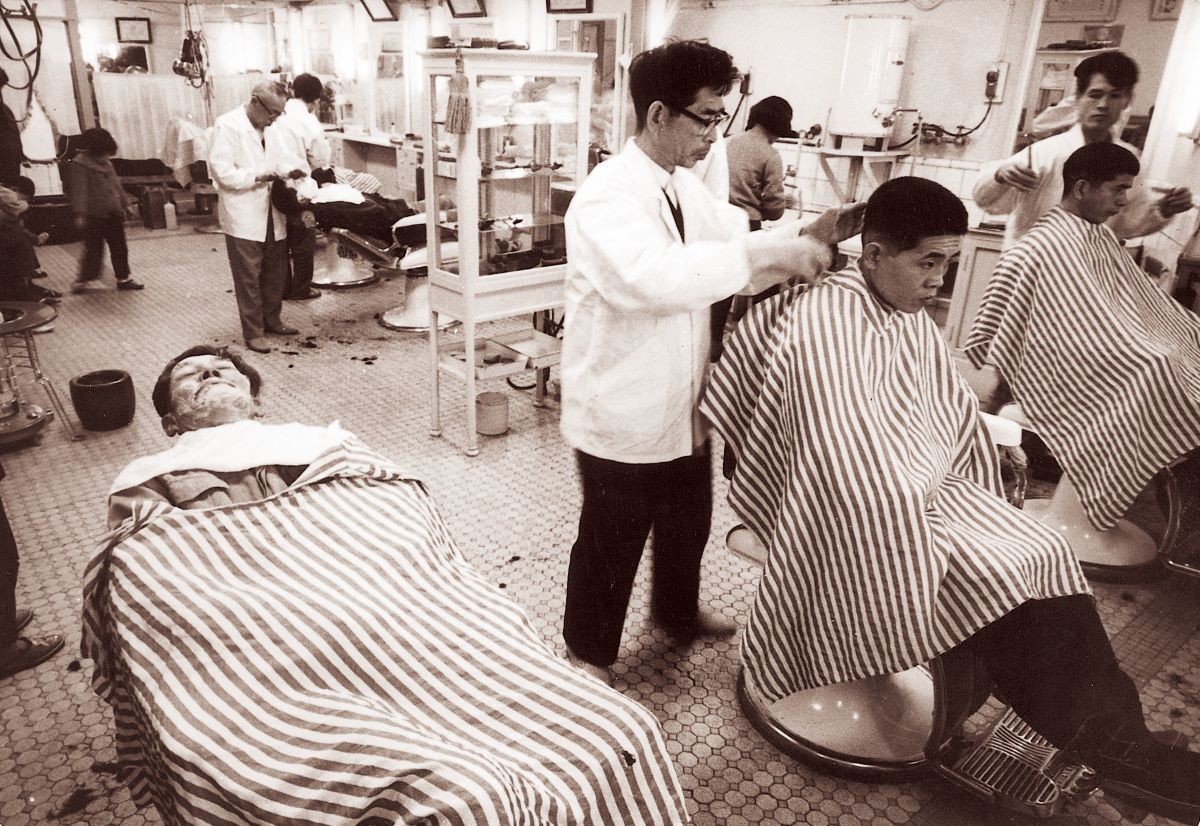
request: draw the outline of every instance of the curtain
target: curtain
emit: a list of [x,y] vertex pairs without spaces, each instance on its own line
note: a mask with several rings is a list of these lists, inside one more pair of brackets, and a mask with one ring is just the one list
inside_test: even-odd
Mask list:
[[197,123],[206,123],[202,91],[189,85],[181,76],[169,75],[106,73],[98,72],[93,75],[100,125],[113,135],[118,145],[118,156],[127,159],[160,158],[172,118],[183,117]]
[[372,85],[375,98],[375,127],[382,131],[403,133],[408,129],[406,95],[406,79],[402,77],[376,78]]
[[214,119],[238,106],[244,105],[249,101],[252,90],[260,83],[278,79],[278,75],[259,73],[227,74],[212,75],[213,104],[212,115]]

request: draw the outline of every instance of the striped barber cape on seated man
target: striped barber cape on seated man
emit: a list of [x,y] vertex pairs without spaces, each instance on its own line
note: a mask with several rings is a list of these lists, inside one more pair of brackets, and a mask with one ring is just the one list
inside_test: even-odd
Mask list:
[[[995,364],[1038,434],[1043,438],[1077,489],[1083,509],[1096,529],[1112,529],[1158,472],[1200,446],[1200,317],[1173,300],[1136,266],[1103,218],[1121,202],[1094,213],[1068,190],[1063,203],[1044,216],[1017,244],[1003,254],[991,278],[965,344],[965,353],[974,365]],[[1104,197],[1101,187],[1134,175],[1139,164],[1131,152],[1103,143],[1076,151],[1064,169],[1079,167],[1076,175],[1105,175],[1106,155],[1127,170],[1090,189],[1084,178],[1076,177],[1077,189],[1090,197]]]
[[311,428],[327,448],[310,460],[301,476],[282,493],[248,503],[185,510],[149,498],[100,544],[85,572],[83,655],[94,660],[93,689],[113,707],[119,754],[135,803],[155,805],[166,823],[313,824],[680,824],[688,821],[682,792],[658,723],[650,711],[574,668],[547,648],[520,607],[497,590],[464,559],[424,485],[347,434],[330,444],[320,428]]

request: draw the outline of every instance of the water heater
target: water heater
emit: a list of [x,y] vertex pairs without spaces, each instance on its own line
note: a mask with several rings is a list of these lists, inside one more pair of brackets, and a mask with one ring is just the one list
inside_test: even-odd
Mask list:
[[909,36],[910,17],[890,15],[851,15],[846,17],[848,27],[838,96],[830,115],[828,132],[836,138],[847,137],[867,140],[885,138],[890,132],[899,98]]

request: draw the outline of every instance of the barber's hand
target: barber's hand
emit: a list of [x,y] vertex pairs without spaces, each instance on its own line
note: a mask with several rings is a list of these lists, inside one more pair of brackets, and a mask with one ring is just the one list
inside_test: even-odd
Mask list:
[[287,177],[293,180],[298,180],[307,177],[307,173],[300,169],[294,169],[289,172]]
[[269,183],[281,179],[279,175],[275,173],[263,173],[256,176],[255,181],[259,183]]
[[1164,217],[1170,217],[1187,211],[1193,207],[1193,193],[1186,187],[1176,187],[1167,191],[1157,203],[1157,207]]
[[862,232],[866,206],[865,202],[857,202],[831,208],[803,228],[800,233],[828,245],[835,245]]
[[750,233],[747,239],[747,252],[752,275],[750,286],[755,293],[773,285],[791,281],[811,282],[817,279],[829,265],[831,257],[827,246],[810,239],[795,235],[794,227],[789,235],[776,231]]
[[307,228],[312,229],[317,227],[317,221],[313,212],[309,210],[303,210],[300,215],[300,219],[303,225]]
[[45,245],[48,241],[50,236],[48,232],[43,232],[38,234],[36,238],[35,245],[40,246]]
[[1028,165],[1017,161],[1010,161],[998,168],[994,175],[994,179],[999,183],[1015,188],[1021,191],[1030,191],[1036,188],[1042,177]]

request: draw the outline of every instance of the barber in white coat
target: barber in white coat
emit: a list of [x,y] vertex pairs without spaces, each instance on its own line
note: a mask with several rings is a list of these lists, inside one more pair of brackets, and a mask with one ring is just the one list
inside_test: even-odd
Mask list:
[[701,635],[728,635],[737,629],[735,624],[699,607],[700,561],[709,535],[712,497],[709,445],[697,408],[709,357],[709,305],[749,286],[756,292],[794,277],[815,276],[829,264],[829,244],[850,233],[862,210],[835,210],[808,227],[809,238],[797,237],[795,229],[750,234],[746,213],[713,194],[691,169],[707,155],[725,115],[722,99],[738,76],[730,56],[718,48],[692,40],[663,45],[636,56],[628,72],[639,132],[620,153],[597,166],[579,188],[565,217],[568,263],[562,368],[562,432],[576,453],[583,490],[582,512],[568,576],[564,636],[572,663],[606,681],[618,649],[632,584],[647,536],[653,531],[653,590],[650,616],[679,642]]
[[219,195],[219,219],[226,243],[244,339],[247,347],[257,352],[270,352],[271,346],[263,334],[292,335],[299,331],[286,325],[281,320],[282,298],[287,276],[286,221],[270,204],[270,186],[279,176],[269,164],[265,148],[264,130],[282,113],[287,95],[279,83],[267,82],[255,87],[248,103],[220,116],[213,126],[207,163]]
[[[322,125],[313,112],[321,96],[323,85],[316,76],[305,73],[297,76],[292,83],[292,97],[286,101],[283,113],[265,132],[267,156],[279,176],[301,179],[312,174],[313,170],[330,166],[331,149]],[[290,266],[283,300],[306,300],[319,297],[322,293],[312,288],[314,269],[315,229],[306,225],[298,213],[287,218],[287,242]]]

